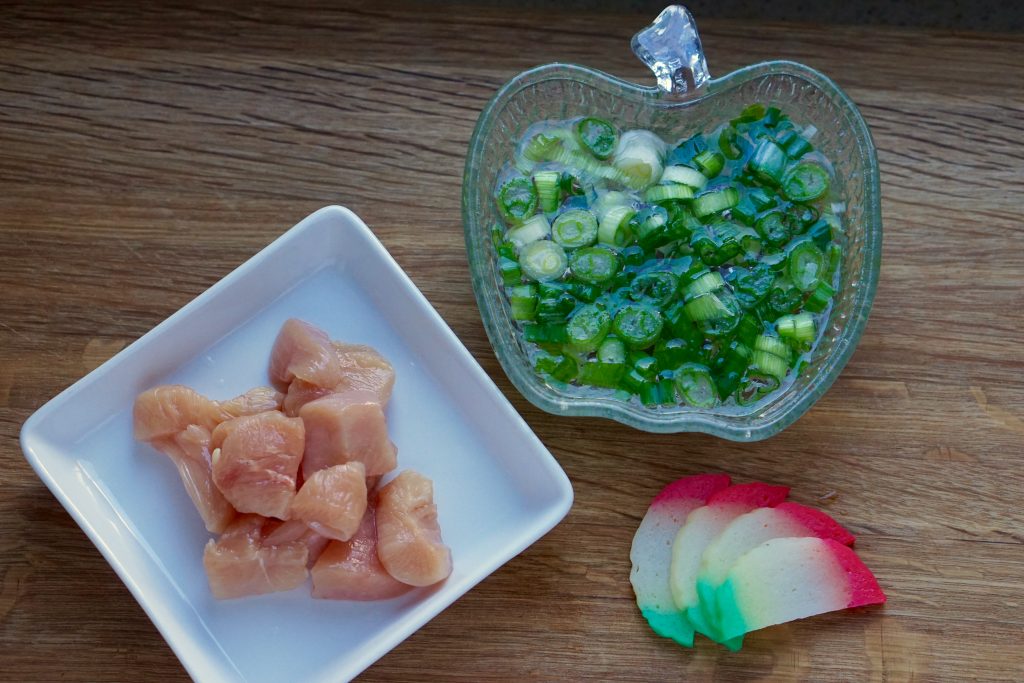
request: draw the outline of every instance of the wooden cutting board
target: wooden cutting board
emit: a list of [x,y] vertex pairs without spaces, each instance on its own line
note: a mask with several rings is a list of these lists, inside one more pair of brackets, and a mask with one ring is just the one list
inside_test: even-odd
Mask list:
[[[773,57],[800,60],[832,76],[858,104],[872,128],[881,161],[885,242],[882,277],[868,329],[845,372],[819,404],[783,435],[743,446],[697,435],[651,435],[601,420],[556,418],[532,407],[513,389],[491,353],[471,291],[462,237],[459,204],[464,155],[477,115],[498,86],[524,68],[552,61],[580,62],[632,80],[651,80],[628,50],[629,37],[652,16],[465,7],[328,3],[306,10],[228,2],[173,8],[114,1],[100,6],[4,3],[0,13],[0,679],[12,681],[186,681],[184,670],[108,565],[25,463],[16,440],[21,423],[43,402],[159,322],[308,213],[328,203],[346,204],[364,218],[564,466],[576,490],[576,505],[563,523],[368,670],[364,680],[1024,681],[1024,342],[1024,37],[934,31],[700,21],[709,63],[714,74]],[[630,540],[652,494],[675,477],[710,469],[792,486],[794,500],[823,507],[859,535],[859,551],[889,594],[888,606],[817,618],[751,635],[738,655],[705,642],[688,652],[652,635],[638,614],[628,582]]]

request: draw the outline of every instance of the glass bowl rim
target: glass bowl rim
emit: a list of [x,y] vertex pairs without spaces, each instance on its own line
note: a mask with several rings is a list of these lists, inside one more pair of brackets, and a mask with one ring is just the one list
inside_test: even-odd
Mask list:
[[[593,69],[569,63],[551,63],[523,71],[502,86],[482,110],[470,140],[463,177],[462,200],[463,228],[474,292],[488,338],[500,364],[514,386],[533,404],[551,414],[607,418],[650,433],[697,432],[739,442],[757,441],[775,435],[804,415],[834,382],[851,357],[865,329],[877,287],[881,260],[882,226],[877,155],[870,131],[857,106],[830,78],[810,67],[793,61],[773,60],[747,66],[712,80],[701,91],[682,98]],[[551,80],[581,81],[599,90],[618,90],[620,95],[641,96],[647,106],[670,108],[695,106],[726,90],[763,76],[794,76],[816,86],[848,114],[864,173],[864,259],[856,278],[858,283],[847,323],[815,374],[790,403],[768,420],[755,416],[734,416],[710,410],[668,414],[609,397],[587,397],[564,394],[542,382],[534,369],[518,360],[514,338],[500,333],[515,331],[500,324],[497,307],[501,306],[501,290],[485,276],[485,265],[473,257],[478,240],[490,240],[490,233],[484,230],[471,209],[472,194],[480,174],[475,162],[484,150],[492,119],[520,90]]]

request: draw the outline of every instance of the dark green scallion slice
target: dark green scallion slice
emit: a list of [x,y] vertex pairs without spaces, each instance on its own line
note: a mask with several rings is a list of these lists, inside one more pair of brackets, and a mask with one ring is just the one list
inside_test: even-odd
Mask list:
[[825,271],[825,256],[812,241],[802,237],[789,251],[787,268],[790,280],[799,289],[805,292],[813,291],[821,281]]
[[603,160],[608,159],[615,150],[618,139],[618,134],[614,126],[605,120],[588,116],[578,122],[575,129],[577,138],[581,145],[597,158]]
[[709,369],[704,365],[692,363],[682,365],[675,373],[675,385],[683,401],[691,406],[699,408],[712,408],[718,403],[717,389]]
[[601,342],[611,329],[612,319],[610,313],[591,304],[577,309],[568,322],[567,329],[568,342],[575,350],[589,352],[597,350]]
[[819,199],[828,192],[830,185],[829,175],[825,169],[816,164],[802,162],[790,169],[786,174],[782,182],[782,188],[787,198],[795,202],[809,202]]
[[646,301],[658,307],[664,306],[675,297],[679,287],[679,278],[671,272],[663,271],[655,271],[640,274],[633,280],[630,286],[630,297],[637,301]]
[[573,251],[569,259],[569,267],[574,277],[586,283],[595,284],[602,284],[608,282],[616,276],[621,266],[621,260],[617,253],[608,247],[600,246],[584,247]]
[[652,345],[660,335],[663,327],[663,320],[661,314],[657,309],[641,304],[630,304],[621,308],[615,316],[612,327],[616,336],[624,341],[628,348],[635,349],[643,349]]
[[523,177],[516,177],[505,183],[499,191],[497,201],[499,212],[510,222],[517,225],[523,222],[537,211],[538,203],[538,197],[531,179]]

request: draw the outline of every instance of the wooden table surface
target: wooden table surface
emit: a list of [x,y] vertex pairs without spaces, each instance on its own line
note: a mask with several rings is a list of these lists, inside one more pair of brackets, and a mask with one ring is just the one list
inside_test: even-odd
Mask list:
[[[772,57],[799,60],[830,74],[859,105],[875,136],[881,164],[885,242],[881,283],[867,332],[842,376],[817,406],[784,433],[765,442],[741,445],[696,435],[650,435],[603,420],[555,418],[534,408],[514,390],[491,353],[471,291],[460,221],[459,199],[465,148],[480,110],[499,85],[527,66],[569,60],[647,83],[650,77],[628,51],[629,38],[650,16],[433,6],[423,11],[371,2],[300,9],[238,2],[164,6],[128,3],[0,5],[0,679],[10,681],[186,681],[183,668],[109,566],[25,463],[17,439],[22,422],[45,401],[154,326],[314,209],[336,202],[352,208],[370,226],[562,464],[575,487],[576,503],[563,523],[366,671],[364,680],[1024,681],[1024,309],[1020,296],[1024,280],[1024,38],[871,28],[701,22],[702,35],[713,74]],[[638,614],[628,580],[630,539],[653,493],[675,477],[708,470],[792,485],[794,500],[823,505],[858,535],[859,552],[889,594],[888,606],[812,619],[752,635],[738,655],[704,642],[689,652],[651,634]]]

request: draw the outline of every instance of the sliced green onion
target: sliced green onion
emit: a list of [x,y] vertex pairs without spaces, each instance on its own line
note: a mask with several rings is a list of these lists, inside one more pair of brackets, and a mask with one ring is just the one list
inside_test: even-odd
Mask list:
[[523,325],[523,337],[525,341],[540,344],[564,344],[567,340],[566,324],[541,324],[535,323],[531,324]]
[[725,157],[720,153],[707,150],[693,157],[693,163],[703,174],[709,178],[714,178],[721,172],[724,167]]
[[828,262],[826,272],[823,279],[828,282],[832,282],[834,277],[840,266],[842,259],[842,249],[836,242],[829,245],[827,258]]
[[613,323],[613,329],[617,337],[623,340],[630,349],[641,349],[649,347],[660,336],[663,326],[663,321],[660,312],[650,307],[638,304],[631,304],[621,308],[615,316]]
[[581,146],[599,159],[603,160],[608,159],[615,150],[618,139],[617,131],[610,123],[602,119],[591,117],[580,119],[575,128],[576,136]]
[[657,203],[672,200],[688,200],[694,198],[694,192],[689,186],[681,184],[672,184],[668,185],[659,185],[653,186],[647,189],[644,196],[646,202]]
[[660,366],[656,358],[643,352],[634,352],[630,354],[630,361],[638,373],[646,379],[654,379],[660,370]]
[[753,154],[750,163],[750,168],[757,178],[772,185],[777,185],[781,182],[787,159],[785,152],[774,142],[768,138],[763,138]]
[[503,282],[506,286],[511,286],[520,284],[522,279],[522,272],[518,262],[516,260],[501,256],[498,261],[498,266]]
[[568,260],[564,249],[556,243],[548,240],[540,240],[531,243],[524,248],[520,256],[520,265],[525,276],[531,279],[539,281],[554,279],[560,277],[564,274],[568,264]]
[[621,250],[622,261],[624,265],[631,266],[641,266],[647,259],[647,255],[643,247],[636,245],[632,245]]
[[586,193],[579,178],[575,174],[565,171],[561,175],[559,185],[561,192],[567,196],[580,196]]
[[553,160],[562,146],[562,138],[549,132],[535,135],[527,144],[524,149],[523,153],[526,158],[532,161],[537,162]]
[[813,150],[813,146],[801,135],[795,131],[788,131],[779,137],[779,143],[790,159],[798,159],[807,153]]
[[675,382],[677,390],[685,403],[697,408],[712,408],[719,402],[714,382],[710,371],[706,366],[695,363],[689,363],[680,367],[675,374]]
[[665,144],[658,136],[648,130],[633,130],[625,133],[620,137],[612,163],[624,176],[624,182],[634,189],[642,189],[659,181],[664,168]]
[[585,363],[580,366],[578,378],[581,384],[609,388],[617,387],[627,367],[622,363],[607,363],[598,361]]
[[603,244],[609,244],[615,246],[624,246],[629,240],[628,222],[636,212],[629,206],[615,206],[606,211],[600,220],[598,234],[598,241]]
[[511,229],[506,236],[508,240],[520,249],[534,242],[547,238],[550,233],[550,225],[546,217],[540,213],[532,217],[521,225]]
[[813,318],[810,313],[800,313],[802,314],[784,316],[775,322],[776,329],[781,337],[803,342],[810,342],[814,340],[816,332]]
[[646,300],[659,307],[668,303],[675,295],[679,286],[679,278],[671,272],[663,271],[656,271],[639,274],[630,285],[630,295],[635,301]]
[[516,177],[503,184],[498,193],[497,201],[499,212],[510,222],[514,224],[522,223],[536,212],[538,203],[538,197],[532,181],[524,177]]
[[542,285],[540,289],[536,317],[540,322],[553,322],[562,323],[566,321],[578,303],[574,297],[567,292],[560,290],[553,292],[546,291]]
[[626,346],[624,342],[616,337],[610,335],[605,337],[598,347],[596,355],[598,360],[603,363],[609,363],[624,364],[626,360],[627,352]]
[[722,300],[715,292],[709,292],[697,296],[688,301],[685,306],[686,313],[691,320],[699,322],[732,316],[733,312]]
[[655,348],[654,355],[660,366],[667,369],[675,369],[688,360],[692,360],[694,357],[699,355],[699,350],[693,348],[691,344],[686,339],[680,338],[672,338],[674,339],[663,340],[658,342]]
[[689,284],[686,289],[687,298],[694,298],[698,296],[716,291],[725,285],[725,281],[721,274],[717,271],[707,271],[698,277]]
[[603,284],[615,277],[619,270],[621,263],[619,256],[612,250],[605,246],[582,247],[574,251],[571,256],[569,266],[571,271],[576,278],[586,283],[593,284]]
[[803,241],[799,241],[790,249],[788,257],[788,272],[790,279],[796,287],[805,292],[814,290],[821,280],[825,270],[825,256],[811,240],[804,239]]
[[568,343],[576,350],[585,352],[596,351],[600,343],[608,333],[611,327],[612,318],[610,314],[594,305],[587,305],[580,308],[574,313],[567,326]]
[[802,313],[794,316],[794,340],[802,342],[812,342],[816,335],[816,327],[812,316],[808,313]]
[[552,239],[559,244],[568,249],[589,246],[595,243],[598,238],[598,224],[597,219],[591,211],[584,209],[573,209],[559,215],[552,225]]
[[765,115],[765,108],[760,102],[746,106],[741,112],[739,116],[731,120],[730,124],[734,126],[744,123],[750,123],[761,120]]
[[513,319],[520,320],[531,320],[535,318],[537,313],[538,302],[537,291],[535,285],[522,285],[511,288],[509,297]]
[[751,355],[751,348],[737,341],[733,341],[715,360],[713,367],[716,385],[720,397],[723,401],[736,390],[748,367]]
[[787,172],[782,183],[783,190],[787,198],[796,202],[808,202],[813,201],[825,195],[828,191],[830,184],[828,173],[820,165],[809,163],[799,163]]
[[708,177],[699,171],[688,166],[676,165],[666,167],[661,178],[661,183],[673,183],[686,185],[696,190],[703,189],[707,183]]
[[784,361],[788,363],[791,357],[790,348],[781,338],[769,335],[759,335],[754,342],[754,347],[755,351],[763,351],[779,357]]
[[763,188],[754,188],[748,193],[748,197],[758,211],[764,211],[775,207],[778,203],[777,195],[770,193]]
[[786,361],[781,357],[772,353],[762,350],[754,350],[751,359],[750,367],[768,375],[773,376],[780,380],[784,379],[789,369]]
[[728,187],[722,189],[708,192],[699,196],[693,200],[692,207],[694,213],[697,217],[702,218],[718,213],[731,208],[737,205],[739,201],[739,192],[734,188]]
[[541,171],[533,174],[533,182],[535,186],[539,205],[542,211],[549,213],[555,211],[558,207],[560,196],[560,186],[561,174],[556,171]]
[[804,306],[806,310],[816,313],[819,313],[825,310],[835,294],[835,290],[829,285],[824,282],[819,282],[809,298],[805,301]]
[[598,285],[583,282],[573,281],[566,282],[566,290],[573,296],[582,301],[589,303],[595,302],[603,292],[603,288]]
[[781,383],[780,379],[770,374],[762,374],[759,372],[748,372],[736,394],[736,399],[738,404],[744,406],[750,405],[756,402],[779,387]]
[[562,355],[552,356],[546,354],[537,359],[535,366],[538,372],[544,373],[549,375],[555,379],[562,382],[570,382],[577,376],[578,370],[577,362],[570,356]]
[[773,211],[758,218],[755,224],[755,229],[760,236],[769,244],[777,247],[786,243],[790,238],[792,234],[792,230],[785,214],[780,211]]
[[724,128],[720,134],[718,140],[719,146],[722,153],[725,157],[731,160],[737,160],[742,156],[743,151],[737,142],[738,136],[736,129],[731,126]]

